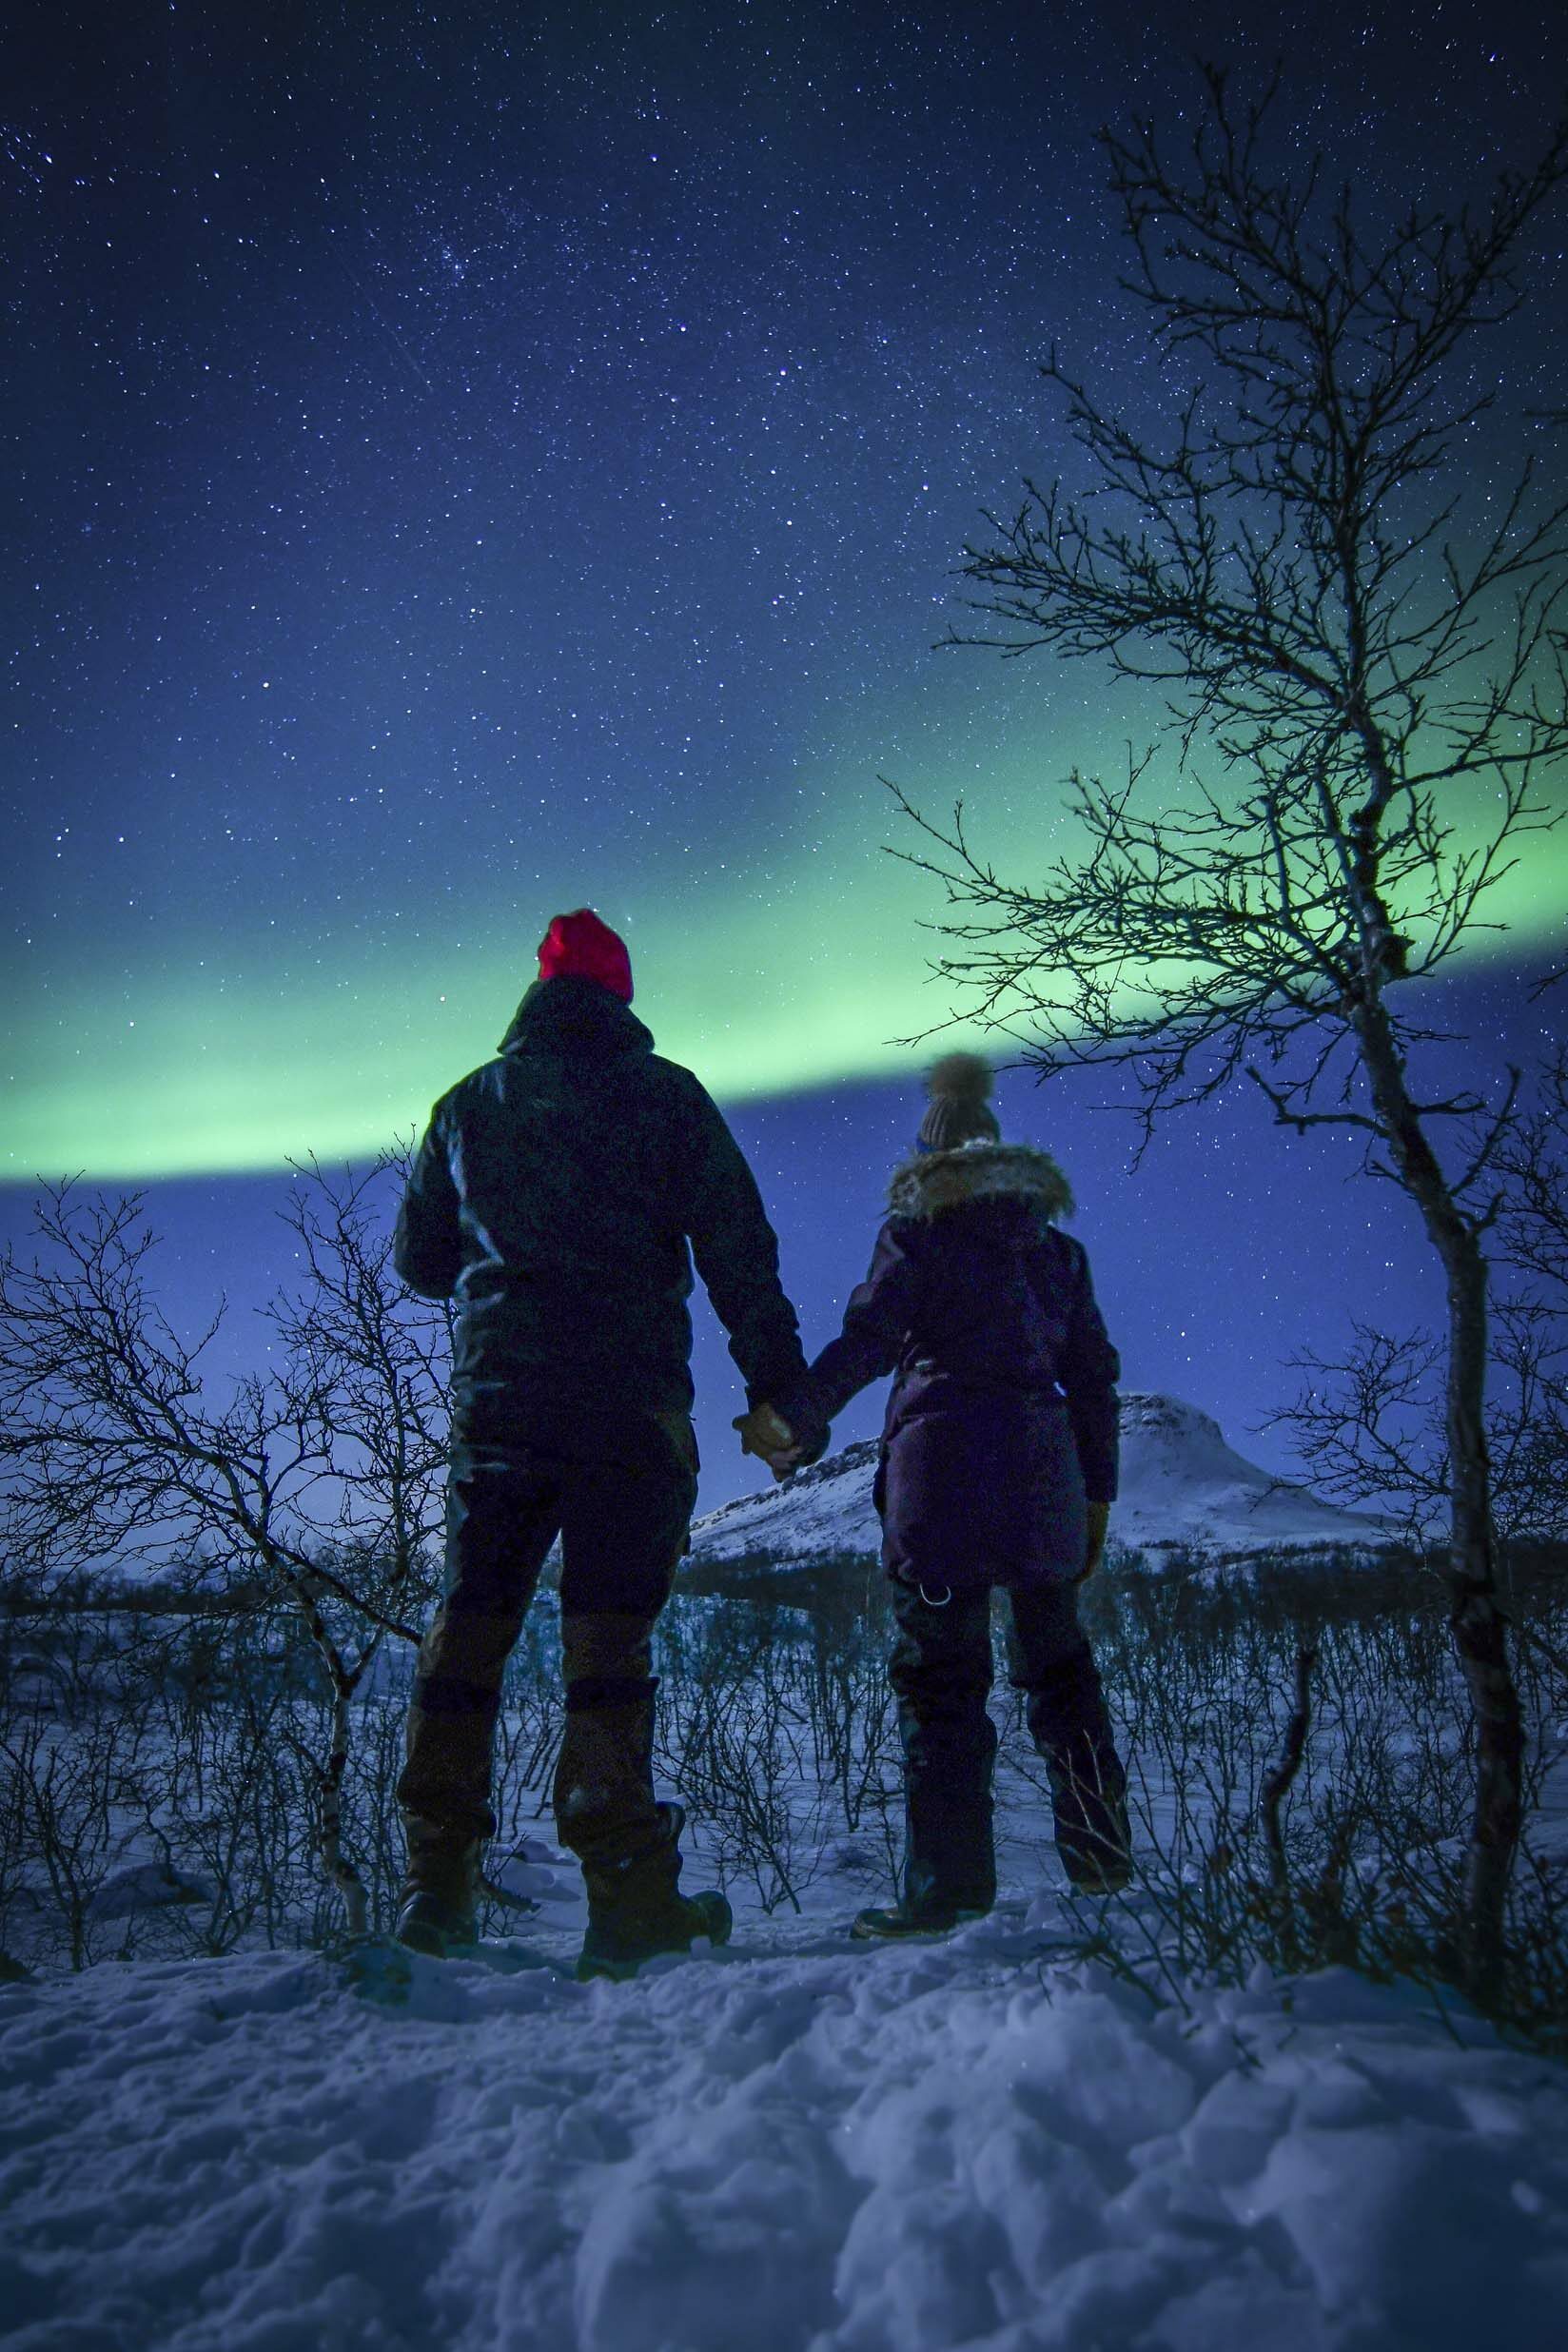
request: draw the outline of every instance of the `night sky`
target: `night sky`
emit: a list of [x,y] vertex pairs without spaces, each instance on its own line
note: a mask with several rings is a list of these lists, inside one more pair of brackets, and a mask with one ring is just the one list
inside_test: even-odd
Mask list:
[[[1051,344],[1136,415],[1160,391],[1124,296],[1095,126],[1191,106],[1198,51],[1256,76],[1285,53],[1287,137],[1324,150],[1374,211],[1483,192],[1496,169],[1534,159],[1568,87],[1568,43],[1557,10],[1478,5],[1371,7],[1332,46],[1292,35],[1293,11],[1049,5],[787,5],[223,8],[41,9],[9,49],[0,114],[7,331],[5,1050],[1,1223],[19,1233],[37,1174],[147,1186],[177,1314],[229,1291],[243,1362],[248,1306],[289,1268],[274,1212],[289,1155],[363,1158],[495,1046],[553,911],[592,902],[631,944],[639,1013],[731,1109],[773,1208],[812,1346],[867,1258],[887,1168],[918,1122],[920,1056],[894,1044],[950,1009],[923,974],[937,899],[884,845],[905,846],[882,774],[938,814],[961,793],[987,849],[1014,872],[1061,841],[1060,787],[1071,765],[1118,767],[1149,713],[1089,668],[932,648],[956,611],[953,568],[979,514],[1065,461],[1036,364]],[[1429,1313],[1435,1290],[1406,1205],[1382,1186],[1345,1186],[1352,1148],[1278,1136],[1250,1101],[1189,1115],[1130,1173],[1126,1121],[1009,1076],[1004,1121],[1064,1160],[1130,1382],[1189,1396],[1245,1442],[1299,1346],[1334,1344],[1350,1311]],[[1479,349],[1499,404],[1470,456],[1478,514],[1564,393],[1565,207],[1537,245],[1531,311]],[[1517,1013],[1512,972],[1544,969],[1568,894],[1568,836],[1536,845],[1497,910],[1514,928],[1446,1006],[1485,1049],[1439,1057],[1441,1076],[1539,1045],[1544,1012]],[[698,1332],[705,1506],[753,1482],[728,1449],[735,1383],[709,1323]],[[839,1434],[872,1427],[881,1400],[861,1400]]]

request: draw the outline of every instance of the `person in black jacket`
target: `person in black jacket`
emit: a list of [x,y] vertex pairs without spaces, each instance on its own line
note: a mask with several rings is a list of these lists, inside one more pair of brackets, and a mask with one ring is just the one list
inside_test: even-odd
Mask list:
[[692,1072],[654,1054],[652,1034],[631,1011],[632,979],[625,944],[588,909],[554,918],[539,951],[539,972],[493,1059],[437,1102],[401,1205],[394,1262],[411,1288],[456,1303],[445,1598],[421,1648],[399,1793],[409,1851],[398,1935],[412,1948],[443,1954],[472,1939],[480,1857],[497,1824],[490,1799],[491,1750],[502,1673],[551,1544],[559,1534],[566,1725],[553,1795],[559,1834],[584,1868],[590,1916],[580,1973],[626,1973],[653,1953],[728,1934],[729,1908],[721,1896],[678,1894],[680,1808],[653,1798],[651,1637],[683,1551],[696,1486],[689,1307],[694,1263],[725,1326],[753,1406],[770,1401],[799,1430],[826,1435],[807,1382],[795,1315],[780,1285],[776,1243],[750,1170],[717,1109]]
[[[868,1276],[849,1299],[841,1331],[811,1366],[819,1407],[831,1420],[869,1382],[894,1371],[874,1491],[899,1634],[891,1662],[906,1764],[906,1845],[898,1908],[862,1911],[853,1931],[861,1938],[940,1931],[991,1908],[995,1894],[991,1791],[996,1735],[986,1707],[991,1681],[990,1591],[1007,1589],[1009,1669],[1051,1785],[1057,1846],[1071,1885],[1089,1893],[1112,1891],[1129,1873],[1125,1782],[1091,1652],[1078,1621],[1077,1587],[1098,1565],[1117,1480],[1117,1358],[1094,1299],[1086,1250],[1053,1222],[1073,1205],[1066,1178],[1046,1153],[1004,1142],[988,1100],[991,1073],[980,1057],[955,1053],[937,1065],[916,1156],[897,1169]],[[784,1473],[797,1457],[775,1444],[774,1469]]]

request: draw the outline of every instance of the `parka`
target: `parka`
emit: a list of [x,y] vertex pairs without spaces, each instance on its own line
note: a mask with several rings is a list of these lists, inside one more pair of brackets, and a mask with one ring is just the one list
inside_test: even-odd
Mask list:
[[692,1071],[655,1053],[652,1033],[611,989],[577,976],[555,976],[529,988],[495,1058],[464,1077],[436,1103],[404,1193],[394,1244],[395,1265],[413,1289],[456,1305],[452,1394],[460,1427],[547,1444],[557,1451],[616,1458],[616,1430],[688,1415],[692,1404],[690,1297],[694,1264],[725,1327],[751,1402],[770,1401],[803,1426],[815,1426],[794,1311],[780,1284],[776,1240],[747,1163],[715,1106]]
[[884,1526],[884,1564],[892,1576],[935,1593],[1078,1577],[1085,1566],[1088,1503],[1113,1500],[1117,1482],[1117,1381],[1121,1367],[1094,1298],[1087,1251],[1053,1222],[1072,1205],[1067,1180],[1048,1154],[1017,1144],[977,1142],[915,1157],[896,1170],[867,1277],[848,1300],[841,1331],[811,1365],[821,1406],[833,1416],[871,1380],[894,1372],[884,1423],[875,1493]]

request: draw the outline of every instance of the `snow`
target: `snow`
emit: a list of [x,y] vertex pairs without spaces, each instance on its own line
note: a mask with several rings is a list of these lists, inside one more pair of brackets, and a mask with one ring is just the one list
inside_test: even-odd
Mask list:
[[480,1960],[443,1964],[372,1947],[358,1961],[283,1953],[116,1967],[0,1990],[0,2301],[8,2352],[1472,2352],[1479,2340],[1549,2352],[1568,2342],[1568,2072],[1499,2044],[1477,2022],[1341,1973],[1204,1992],[1164,2009],[1092,1964],[1059,1956],[1076,1926],[1066,1898],[1048,1891],[930,1946],[859,1949],[826,1916],[783,1923],[742,1912],[729,1951],[657,1964],[634,1984],[578,1986],[557,1969],[576,1935],[565,1917]]
[[[1109,1519],[1112,1542],[1154,1554],[1177,1548],[1206,1554],[1217,1561],[1247,1558],[1262,1552],[1378,1548],[1389,1539],[1375,1518],[1340,1509],[1247,1460],[1227,1443],[1217,1421],[1192,1404],[1159,1394],[1127,1392],[1121,1397],[1121,1491]],[[881,1532],[871,1499],[878,1445],[864,1440],[764,1492],[727,1504],[693,1524],[691,1564],[699,1569],[755,1557],[795,1565],[832,1558],[879,1557]]]
[[[513,1937],[446,1965],[374,1941],[335,1953],[237,1950],[221,1959],[110,1960],[79,1975],[0,1985],[0,2343],[6,2352],[1561,2352],[1568,2343],[1568,2068],[1501,2041],[1463,2008],[1331,1970],[1288,1981],[1258,1970],[1244,1989],[1166,1979],[1163,1998],[1084,1950],[1101,1913],[1061,1891],[1037,1788],[1020,1784],[1003,1751],[997,1911],[945,1941],[893,1948],[852,1945],[844,1931],[856,1903],[891,1894],[875,1808],[855,1835],[796,1788],[798,1914],[732,1866],[733,1945],[653,1965],[633,1984],[578,1986],[571,1972],[586,1916],[579,1872],[536,1825],[490,1865],[518,1909]],[[1322,1543],[1331,1513],[1237,1457],[1209,1418],[1168,1398],[1126,1399],[1124,1541],[1144,1511],[1222,1557],[1279,1542]],[[705,1522],[698,1561],[827,1558],[874,1550],[873,1445],[861,1445]],[[173,1918],[204,1890],[165,1862],[126,1853],[92,1897],[92,1916]],[[1140,1840],[1174,1838],[1161,1749],[1133,1742]],[[1120,1949],[1157,1968],[1160,1922],[1146,1890],[1114,1906]],[[686,1883],[712,1884],[718,1850],[696,1810]],[[1264,1749],[1276,1734],[1255,1690],[1234,1698]]]
[[880,1524],[871,1499],[879,1444],[872,1439],[854,1443],[755,1495],[733,1501],[693,1522],[688,1564],[705,1566],[755,1557],[784,1565],[834,1558],[880,1558]]

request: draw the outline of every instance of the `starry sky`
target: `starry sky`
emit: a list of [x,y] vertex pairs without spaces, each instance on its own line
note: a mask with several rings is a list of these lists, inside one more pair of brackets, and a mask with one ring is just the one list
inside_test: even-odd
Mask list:
[[[1064,457],[1036,365],[1053,341],[1133,409],[1157,396],[1118,268],[1095,126],[1191,105],[1196,52],[1256,75],[1285,53],[1290,138],[1326,150],[1374,206],[1470,193],[1538,153],[1568,80],[1568,40],[1539,8],[1393,4],[1350,13],[1337,45],[1295,39],[1289,11],[1013,0],[908,8],[863,0],[480,6],[65,4],[13,42],[0,114],[8,331],[4,813],[2,1224],[17,1232],[37,1174],[147,1185],[178,1296],[259,1296],[275,1278],[277,1174],[291,1154],[363,1158],[494,1047],[557,908],[593,902],[630,942],[641,1011],[664,1050],[700,1070],[755,1154],[813,1345],[864,1264],[886,1168],[919,1117],[918,1056],[895,1043],[951,1009],[926,974],[931,887],[885,853],[902,839],[882,775],[940,813],[959,794],[1001,864],[1061,846],[1060,782],[1071,765],[1118,763],[1149,714],[1088,669],[933,648],[955,613],[954,563],[979,515]],[[1138,1384],[1174,1386],[1243,1431],[1295,1345],[1330,1340],[1353,1300],[1426,1301],[1424,1265],[1393,1204],[1345,1191],[1332,1145],[1291,1146],[1243,1104],[1186,1119],[1132,1177],[1125,1123],[1005,1079],[1004,1115],[1062,1152]],[[1541,301],[1495,345],[1499,419],[1473,458],[1478,499],[1516,466],[1531,409],[1561,402],[1562,217],[1539,256]],[[1542,961],[1568,892],[1568,850],[1546,843],[1507,888],[1508,934],[1458,997],[1512,1021],[1511,968]],[[747,1483],[717,1447],[735,1397],[717,1334],[702,1324],[707,1504]],[[1214,1322],[1211,1212],[1251,1268]],[[1210,1322],[1185,1307],[1201,1265]]]

